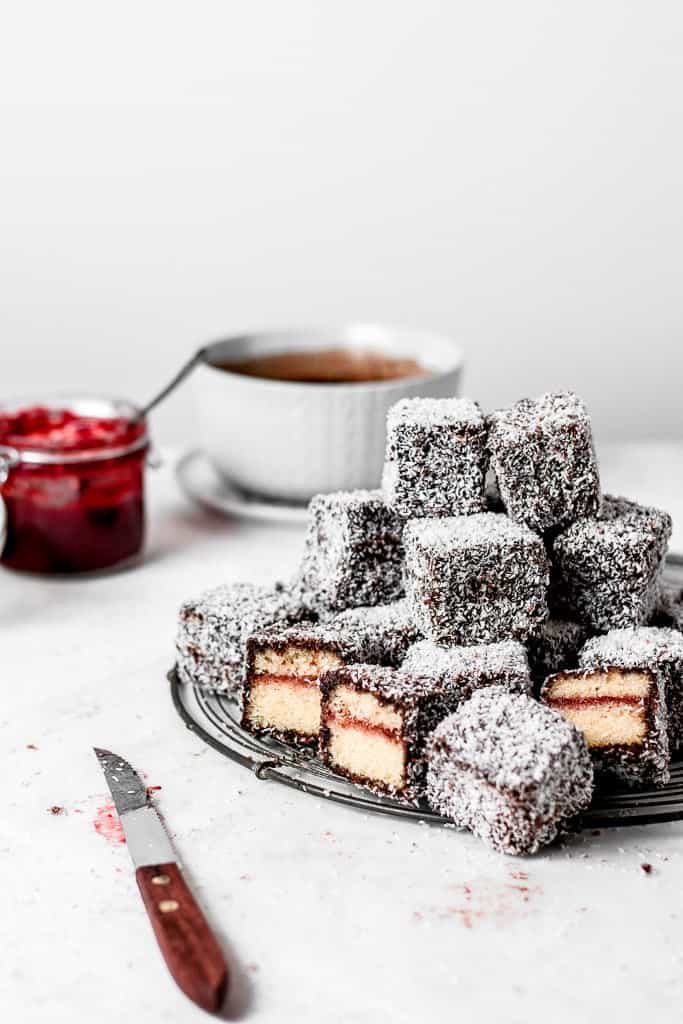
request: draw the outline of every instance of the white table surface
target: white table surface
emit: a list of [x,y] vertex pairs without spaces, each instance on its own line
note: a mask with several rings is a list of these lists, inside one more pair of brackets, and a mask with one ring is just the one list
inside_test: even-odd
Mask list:
[[[235,982],[229,1015],[261,1024],[445,1020],[527,1022],[677,1020],[683,992],[683,824],[582,834],[565,845],[524,860],[495,856],[470,835],[370,816],[264,782],[212,751],[182,726],[171,705],[165,674],[172,660],[176,608],[183,599],[209,585],[238,577],[266,581],[295,568],[302,530],[223,521],[191,507],[178,492],[168,466],[150,477],[151,532],[147,560],[134,571],[83,581],[53,581],[0,572],[2,809],[0,817],[0,1000],[2,1024],[41,1022],[191,1022],[203,1015],[178,992],[163,966],[134,883],[127,850],[95,832],[93,821],[108,795],[91,746],[106,746],[127,757],[161,791],[155,793],[191,882],[231,955]],[[683,527],[683,448],[647,446],[602,453],[606,487],[669,505]]]

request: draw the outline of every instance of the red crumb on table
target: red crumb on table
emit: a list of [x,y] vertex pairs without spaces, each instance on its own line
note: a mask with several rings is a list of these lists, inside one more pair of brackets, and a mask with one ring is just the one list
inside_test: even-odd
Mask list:
[[651,874],[653,870],[652,864],[645,862],[640,865],[642,871],[646,874]]
[[[528,905],[533,897],[541,895],[541,887],[483,878],[464,884],[450,885],[448,889],[461,894],[461,898],[455,902],[447,897],[441,905],[423,908],[413,911],[412,918],[416,924],[426,920],[458,920],[466,929],[472,929],[476,924],[489,922],[502,927],[529,913]],[[520,871],[512,872],[512,878],[522,881],[528,880],[528,873]]]
[[523,871],[511,871],[511,878],[518,880],[524,880],[524,881],[528,880],[528,873]]
[[114,806],[113,802],[107,802],[98,809],[95,818],[93,822],[93,826],[96,832],[108,841],[116,845],[121,845],[126,843],[124,832]]
[[28,750],[37,751],[38,747],[34,744],[30,743],[26,745],[26,749]]
[[63,806],[58,805],[54,805],[47,809],[49,814],[55,815],[59,815],[63,813],[65,809]]

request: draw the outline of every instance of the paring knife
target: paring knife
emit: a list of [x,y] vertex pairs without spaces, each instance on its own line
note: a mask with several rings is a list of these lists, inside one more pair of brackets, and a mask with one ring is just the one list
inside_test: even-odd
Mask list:
[[228,970],[222,951],[207,922],[182,876],[179,865],[164,826],[149,799],[146,786],[128,762],[107,750],[94,748],[114,801],[136,871],[136,880],[160,948],[172,976],[183,992],[198,1005],[209,1012],[218,1012],[222,1006],[228,989]]

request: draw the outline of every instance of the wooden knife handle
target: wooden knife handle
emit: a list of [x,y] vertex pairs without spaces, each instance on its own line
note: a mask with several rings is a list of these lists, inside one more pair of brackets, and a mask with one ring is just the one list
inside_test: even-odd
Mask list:
[[191,893],[176,862],[142,867],[136,871],[136,879],[160,948],[172,976],[183,992],[193,1001],[208,1012],[216,1013],[222,1007],[228,987],[228,969],[221,949],[202,912]]

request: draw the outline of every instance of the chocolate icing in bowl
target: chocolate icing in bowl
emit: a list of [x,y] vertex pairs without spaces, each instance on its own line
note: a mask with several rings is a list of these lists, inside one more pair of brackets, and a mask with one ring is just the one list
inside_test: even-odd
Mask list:
[[342,384],[365,383],[421,377],[428,373],[427,369],[413,358],[395,357],[377,351],[334,348],[318,350],[278,352],[240,360],[222,361],[212,365],[233,373],[266,379],[304,383],[329,384]]

